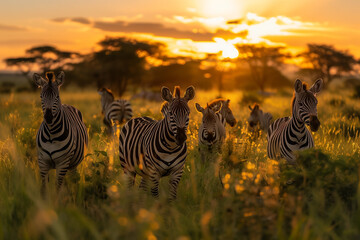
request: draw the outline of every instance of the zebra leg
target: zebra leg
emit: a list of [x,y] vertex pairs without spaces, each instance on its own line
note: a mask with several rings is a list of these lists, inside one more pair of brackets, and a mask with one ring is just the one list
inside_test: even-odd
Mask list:
[[69,158],[64,161],[59,164],[61,165],[56,166],[56,170],[57,186],[57,191],[59,191],[61,187],[65,176],[69,168],[70,162]]
[[74,169],[69,170],[70,174],[72,180],[77,183],[80,179],[80,176],[78,170],[77,172],[77,168],[72,168]]
[[147,192],[148,188],[148,180],[144,177],[142,177],[139,187],[141,189],[142,189]]
[[49,176],[48,173],[50,169],[46,166],[42,166],[41,168],[40,166],[40,173],[42,185],[41,186],[41,193],[44,197],[46,190],[46,184],[49,180]]
[[170,195],[169,200],[171,201],[176,199],[177,197],[177,188],[183,173],[183,169],[180,170],[170,175],[169,185],[170,191]]
[[150,180],[152,183],[151,191],[152,195],[156,198],[158,198],[159,194],[159,182],[160,178],[158,174],[156,173],[155,173],[151,175]]
[[128,187],[128,188],[132,188],[134,186],[135,182],[136,173],[128,171],[129,170],[124,169],[124,172],[126,179]]

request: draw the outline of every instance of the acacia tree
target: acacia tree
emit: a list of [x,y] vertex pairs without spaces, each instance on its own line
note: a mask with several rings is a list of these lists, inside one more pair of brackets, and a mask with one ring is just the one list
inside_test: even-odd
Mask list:
[[278,67],[283,64],[284,60],[291,55],[281,52],[285,47],[273,47],[261,45],[253,44],[240,44],[236,46],[239,52],[239,60],[244,61],[248,64],[253,81],[257,84],[261,91],[264,91],[267,83],[269,79],[269,75],[272,71],[271,70]]
[[304,58],[306,63],[310,63],[312,66],[311,70],[316,73],[320,74],[324,78],[325,82],[325,86],[331,82],[335,77],[341,77],[342,74],[346,72],[351,72],[354,68],[354,66],[358,63],[351,54],[346,51],[338,50],[333,47],[334,46],[323,44],[307,44],[308,50],[298,55],[299,56]]
[[29,74],[37,68],[40,72],[44,72],[64,67],[67,64],[76,60],[81,56],[79,53],[66,51],[62,51],[52,46],[45,45],[31,48],[26,51],[26,56],[17,58],[8,58],[4,60],[7,66],[14,66],[26,77],[33,89],[36,89],[36,87],[33,83],[32,78]]
[[148,66],[147,58],[162,58],[162,53],[161,49],[163,45],[156,43],[151,43],[123,38],[112,38],[108,37],[99,43],[102,48],[101,50],[93,54],[90,65],[94,67],[95,73],[93,74],[97,79],[97,83],[98,87],[103,86],[107,86],[118,92],[120,97],[125,92],[127,87],[130,82],[134,84],[139,84]]

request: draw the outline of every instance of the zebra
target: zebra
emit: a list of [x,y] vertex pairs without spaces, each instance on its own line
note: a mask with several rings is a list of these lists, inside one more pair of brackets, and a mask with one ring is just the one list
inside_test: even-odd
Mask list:
[[255,103],[253,107],[249,106],[250,111],[250,117],[248,118],[249,128],[254,130],[255,126],[259,125],[260,129],[265,132],[267,132],[269,127],[272,122],[273,116],[269,113],[265,113],[260,109],[259,105]]
[[[114,97],[112,93],[109,89],[104,88],[100,88],[97,92],[101,95],[101,99],[102,113],[104,116],[103,122],[107,127],[109,132],[115,132],[116,134],[116,128],[117,124],[120,124],[129,120],[132,118],[133,114],[132,108],[130,102],[124,99],[114,100]],[[114,125],[115,129],[112,129]]]
[[209,103],[209,108],[216,108],[216,107],[220,102],[222,105],[222,106],[219,112],[220,113],[222,118],[221,121],[225,127],[227,122],[231,127],[234,127],[237,121],[236,120],[229,105],[230,101],[228,98],[227,100],[225,99],[219,98],[214,100]]
[[297,78],[294,88],[295,90],[292,102],[292,116],[278,119],[269,127],[267,137],[268,138],[267,153],[269,158],[274,159],[284,158],[291,164],[296,164],[296,159],[294,153],[296,151],[314,147],[314,141],[310,131],[304,126],[306,125],[310,126],[311,131],[317,131],[320,126],[320,122],[317,116],[317,105],[318,101],[316,96],[321,90],[323,83],[322,79],[318,79],[308,91],[307,85]]
[[195,97],[195,89],[191,86],[187,88],[184,97],[180,97],[180,87],[176,86],[174,90],[174,95],[172,95],[170,90],[166,87],[161,88],[162,97],[166,102],[165,109],[163,108],[164,119],[157,121],[147,117],[134,118],[127,122],[121,130],[119,140],[119,156],[122,168],[127,179],[129,187],[133,186],[136,174],[142,177],[140,187],[146,190],[149,181],[152,183],[151,192],[153,196],[158,197],[159,178],[166,176],[170,176],[169,184],[170,190],[170,200],[176,199],[177,191],[177,187],[182,175],[185,161],[187,154],[186,135],[189,119],[190,109],[187,103]]
[[42,183],[42,192],[44,193],[49,170],[56,169],[57,187],[57,191],[61,187],[63,180],[68,170],[75,171],[77,166],[81,163],[84,157],[85,149],[88,143],[88,135],[86,127],[83,121],[81,112],[73,106],[61,104],[59,93],[60,87],[63,83],[65,78],[65,74],[62,70],[57,76],[52,72],[46,72],[46,80],[38,74],[34,72],[33,79],[36,84],[41,90],[41,102],[43,113],[43,120],[37,133],[36,140],[38,152],[38,161]]
[[208,146],[210,148],[215,145],[222,143],[226,136],[226,132],[224,124],[222,122],[223,118],[221,114],[219,113],[222,106],[222,102],[219,103],[210,108],[208,104],[206,108],[201,107],[198,103],[195,104],[197,111],[202,113],[203,117],[202,118],[202,122],[199,128],[198,136],[200,145]]

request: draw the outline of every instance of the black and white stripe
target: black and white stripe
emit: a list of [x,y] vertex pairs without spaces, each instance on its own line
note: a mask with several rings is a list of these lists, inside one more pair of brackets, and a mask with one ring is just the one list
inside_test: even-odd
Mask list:
[[[130,102],[124,99],[114,100],[114,96],[110,90],[105,88],[102,88],[98,90],[98,92],[101,96],[101,100],[102,112],[104,115],[103,123],[107,126],[109,131],[111,132],[115,132],[116,134],[116,125],[121,123],[126,122],[132,118],[133,114],[132,108]],[[112,128],[115,127],[115,129]]]
[[265,113],[261,110],[258,104],[254,104],[254,106],[253,107],[249,106],[250,111],[251,109],[250,116],[248,119],[250,130],[252,130],[258,125],[262,131],[267,132],[271,123],[272,123],[273,116],[269,113],[265,112]]
[[175,86],[174,97],[168,88],[162,87],[162,97],[167,103],[163,112],[164,116],[162,120],[158,121],[145,117],[132,119],[125,124],[121,131],[120,136],[119,155],[121,164],[130,186],[134,184],[136,174],[142,175],[142,179],[140,187],[147,188],[148,183],[151,183],[151,191],[154,196],[158,196],[159,179],[164,176],[170,176],[170,198],[175,200],[177,192],[177,186],[181,178],[187,153],[186,138],[186,134],[189,121],[190,110],[188,106],[188,101],[194,98],[195,91],[192,86],[187,89],[184,97],[180,98],[180,88]]
[[84,158],[84,153],[88,140],[87,130],[83,122],[81,112],[72,106],[61,104],[59,93],[59,89],[64,80],[65,75],[62,71],[56,78],[53,72],[46,73],[46,80],[39,75],[35,73],[33,77],[38,87],[41,87],[41,101],[44,119],[39,128],[36,139],[38,151],[38,161],[42,182],[42,189],[44,190],[49,170],[56,169],[57,185],[57,190],[61,187],[64,177],[68,170],[75,170]]
[[304,125],[308,125],[312,131],[317,131],[320,126],[320,123],[317,117],[317,102],[316,94],[320,92],[322,85],[322,80],[320,79],[316,81],[312,87],[308,90],[306,84],[302,83],[298,78],[295,83],[295,91],[292,103],[292,114],[291,118],[288,117],[277,119],[274,123],[270,125],[268,132],[268,139],[267,152],[269,158],[274,159],[285,158],[289,163],[294,164],[296,160],[294,153],[296,151],[314,147],[314,141],[310,131]]

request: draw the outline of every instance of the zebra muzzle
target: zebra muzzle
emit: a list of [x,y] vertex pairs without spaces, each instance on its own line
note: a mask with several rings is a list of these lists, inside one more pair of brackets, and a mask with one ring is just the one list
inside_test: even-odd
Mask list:
[[320,125],[320,122],[317,117],[318,116],[312,115],[310,117],[310,127],[311,131],[315,132],[319,129]]
[[44,118],[47,124],[48,122],[48,124],[52,123],[53,117],[51,109],[47,108],[45,111]]
[[183,144],[187,139],[185,128],[179,128],[178,126],[177,130],[177,134],[175,138],[176,140],[177,145],[179,145],[179,146]]

